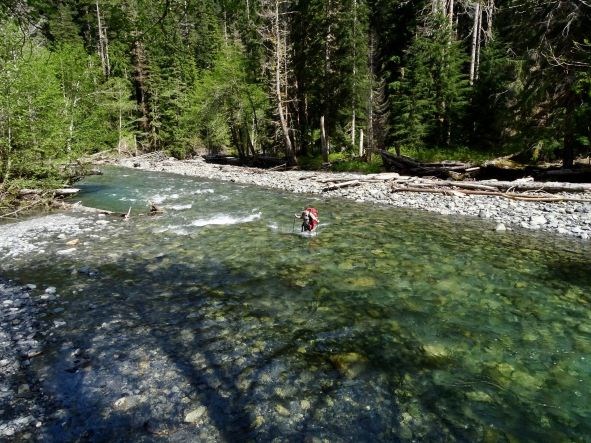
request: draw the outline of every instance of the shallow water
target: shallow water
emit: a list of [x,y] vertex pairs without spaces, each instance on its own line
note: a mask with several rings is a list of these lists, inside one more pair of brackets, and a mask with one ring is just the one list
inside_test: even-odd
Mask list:
[[[107,169],[104,176],[86,178],[76,199],[88,205],[126,213],[131,206],[131,220],[81,215],[100,221],[91,230],[77,234],[78,245],[66,245],[73,237],[52,237],[43,250],[0,264],[3,275],[40,286],[54,285],[60,297],[48,303],[40,328],[49,341],[48,350],[32,364],[52,402],[60,405],[53,420],[41,427],[45,439],[128,440],[254,440],[327,438],[331,441],[585,441],[591,436],[591,250],[587,243],[551,235],[517,231],[497,234],[489,222],[308,196],[295,195],[224,182],[124,169]],[[316,237],[300,236],[292,215],[309,204],[319,208],[321,225]],[[148,200],[166,209],[163,216],[145,216]]]

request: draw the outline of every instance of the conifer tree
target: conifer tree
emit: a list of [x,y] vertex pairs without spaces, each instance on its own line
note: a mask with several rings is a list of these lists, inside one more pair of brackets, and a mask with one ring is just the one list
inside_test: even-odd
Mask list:
[[462,127],[462,117],[468,103],[467,99],[469,93],[468,80],[462,70],[466,62],[466,54],[461,50],[459,42],[455,40],[447,18],[440,14],[428,15],[423,26],[419,29],[413,42],[405,55],[405,61],[400,81],[394,82],[392,86],[396,92],[393,111],[395,122],[395,138],[398,143],[416,148],[425,144],[450,145],[461,141]]
[[582,142],[588,132],[588,122],[591,116],[581,110],[588,109],[589,99],[580,87],[579,79],[588,77],[591,66],[589,62],[591,50],[589,43],[589,29],[591,29],[591,7],[588,3],[572,0],[557,3],[528,0],[524,2],[510,1],[499,20],[504,33],[512,40],[512,49],[517,52],[524,61],[522,81],[524,86],[520,95],[519,112],[525,117],[520,128],[523,134],[529,136],[529,144],[545,144],[551,147],[560,146],[564,168],[572,167],[576,151],[582,147]]

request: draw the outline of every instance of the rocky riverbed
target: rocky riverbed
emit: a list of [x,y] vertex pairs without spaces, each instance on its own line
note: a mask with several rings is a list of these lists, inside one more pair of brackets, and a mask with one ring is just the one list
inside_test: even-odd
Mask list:
[[[288,203],[336,196],[380,205],[357,205],[343,200],[323,201],[325,214],[354,211],[370,211],[376,227],[368,236],[348,238],[337,221],[323,234],[309,242],[310,249],[301,257],[281,254],[294,239],[259,223],[246,223],[241,227],[262,237],[261,243],[240,244],[241,235],[228,229],[217,238],[195,211],[184,219],[184,211],[209,197],[236,196],[236,212],[258,205],[257,195],[286,195],[252,188],[187,179],[172,175],[115,170],[115,174],[137,176],[128,187],[132,190],[149,175],[174,201],[163,217],[126,219],[94,213],[52,213],[0,226],[0,268],[19,282],[0,281],[0,441],[231,441],[239,435],[257,442],[278,439],[313,441],[422,441],[431,440],[464,441],[501,440],[478,425],[464,431],[465,416],[448,421],[449,405],[458,404],[454,397],[433,409],[431,399],[445,397],[441,368],[434,373],[435,384],[420,378],[431,372],[420,369],[461,355],[475,370],[471,377],[538,391],[543,383],[579,383],[586,370],[578,359],[565,361],[551,375],[520,370],[527,360],[513,361],[514,351],[524,343],[520,334],[507,338],[508,327],[493,330],[494,341],[474,342],[492,326],[478,327],[469,341],[463,334],[455,345],[433,341],[443,333],[464,329],[438,316],[447,309],[455,320],[458,309],[483,290],[488,296],[463,314],[465,320],[485,310],[493,325],[522,318],[526,347],[549,342],[548,348],[588,353],[587,327],[575,307],[585,306],[587,265],[581,258],[580,275],[568,267],[568,280],[552,279],[551,268],[559,274],[573,246],[588,250],[588,243],[567,237],[589,238],[588,203],[527,203],[484,197],[390,192],[386,180],[366,181],[355,187],[324,191],[329,180],[348,180],[362,176],[301,171],[280,172],[209,164],[199,160],[181,162],[165,158],[146,157],[120,161],[125,166],[264,186],[302,194]],[[469,251],[448,254],[449,248],[436,245],[441,232],[434,232],[426,254],[413,253],[405,241],[373,242],[373,236],[392,239],[395,231],[411,238],[422,217],[455,225],[455,219],[408,211],[383,211],[384,204],[473,217]],[[509,229],[530,228],[566,234],[553,243],[569,245],[562,251],[528,246],[542,235],[499,235],[491,230],[501,222]],[[492,401],[486,388],[457,391],[464,410],[472,400],[471,414]],[[336,253],[329,272],[319,272],[307,254],[324,253],[334,244]],[[281,243],[263,270],[256,255],[270,239]],[[153,231],[157,220],[191,226],[190,233]],[[509,242],[507,266],[487,266],[500,261],[492,244]],[[555,298],[539,298],[553,287],[570,304],[550,304]],[[177,189],[166,180],[179,181],[188,201],[177,201]],[[421,410],[415,396],[425,388],[428,407]],[[143,202],[162,192],[150,189],[137,200]],[[217,189],[195,199],[200,185]],[[222,265],[235,255],[237,273]],[[482,355],[471,356],[482,344],[486,372],[481,372]],[[482,235],[492,247],[480,247],[474,240]],[[393,224],[403,221],[409,230],[394,231]],[[475,260],[480,256],[487,262],[481,271]],[[381,294],[397,294],[393,305]],[[325,241],[324,248],[313,249],[315,240]],[[465,278],[458,284],[450,276],[459,273]],[[528,281],[528,274],[551,279]],[[586,410],[582,399],[572,411]],[[510,401],[502,404],[509,410],[519,407]],[[528,312],[523,318],[513,316],[521,309]],[[432,332],[426,332],[427,318],[431,319]],[[380,274],[379,282],[364,269]],[[392,212],[406,215],[392,221]],[[537,404],[519,416],[537,411]],[[267,214],[277,207],[267,202]],[[425,252],[424,242],[413,250]],[[425,287],[424,303],[417,299]],[[562,385],[555,391],[566,395]]]
[[30,370],[31,360],[42,352],[42,346],[38,332],[38,307],[30,296],[30,290],[35,289],[34,285],[20,287],[11,285],[6,281],[0,280],[0,431],[0,441],[6,441],[16,435],[26,440],[31,439],[35,432],[43,423],[45,412],[42,400],[43,396],[39,389],[38,381]]
[[[520,228],[553,232],[558,234],[573,236],[587,241],[591,236],[591,202],[534,202],[510,200],[499,196],[458,195],[406,192],[391,192],[388,180],[363,181],[357,186],[324,191],[330,180],[345,180],[365,179],[369,177],[359,174],[305,171],[270,171],[261,169],[211,164],[199,159],[181,161],[156,155],[148,155],[143,157],[127,158],[117,161],[119,165],[154,171],[161,171],[255,185],[298,193],[322,194],[327,197],[339,197],[361,202],[368,202],[424,210],[446,215],[455,214],[482,218],[495,221],[497,230]],[[591,193],[577,194],[560,193],[561,196],[591,199]]]

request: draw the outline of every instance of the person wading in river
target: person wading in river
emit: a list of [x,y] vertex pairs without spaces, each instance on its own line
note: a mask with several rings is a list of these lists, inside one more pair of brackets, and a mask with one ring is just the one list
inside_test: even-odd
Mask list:
[[313,232],[317,228],[319,221],[318,214],[318,210],[314,208],[310,207],[304,210],[301,215],[295,214],[295,217],[302,219],[301,232]]

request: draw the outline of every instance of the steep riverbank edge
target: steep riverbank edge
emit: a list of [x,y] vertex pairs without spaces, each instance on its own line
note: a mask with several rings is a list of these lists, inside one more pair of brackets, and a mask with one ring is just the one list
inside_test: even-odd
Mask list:
[[[391,192],[389,180],[367,181],[368,176],[363,174],[292,170],[286,171],[277,171],[246,167],[211,164],[200,158],[189,160],[149,156],[125,158],[105,162],[115,165],[151,171],[164,172],[253,185],[303,194],[315,194],[330,198],[337,197],[357,201],[430,211],[444,215],[457,215],[477,217],[494,222],[497,230],[521,228],[551,232],[587,240],[591,237],[591,202],[534,202],[510,200],[499,196],[463,195],[454,195],[408,192]],[[349,180],[359,179],[361,183],[357,186],[326,190],[327,182]],[[591,193],[565,193],[558,194],[567,197],[591,198]]]

